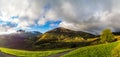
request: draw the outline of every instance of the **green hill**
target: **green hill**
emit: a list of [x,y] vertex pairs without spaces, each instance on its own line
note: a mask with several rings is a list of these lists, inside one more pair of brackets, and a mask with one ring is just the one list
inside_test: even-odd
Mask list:
[[95,35],[85,32],[79,31],[75,31],[68,29],[60,27],[58,28],[56,28],[45,33],[40,36],[39,39],[35,44],[37,48],[35,49],[39,48],[39,49],[43,48],[43,47],[47,49],[50,48],[66,48],[70,47],[85,46],[89,44],[86,42],[86,39],[93,38],[95,37]]
[[50,41],[48,40],[53,41],[58,40],[56,41],[61,40],[63,40],[67,38],[71,39],[72,38],[77,38],[75,37],[80,38],[86,39],[87,38],[91,38],[95,37],[95,35],[85,32],[79,31],[75,31],[68,29],[60,27],[58,28],[56,28],[45,33],[41,36],[40,37],[39,41],[45,40],[48,41],[46,40]]
[[114,42],[112,43],[104,44],[92,46],[85,47],[77,49],[61,57],[120,57],[120,48],[119,50],[120,46],[119,44],[120,42]]

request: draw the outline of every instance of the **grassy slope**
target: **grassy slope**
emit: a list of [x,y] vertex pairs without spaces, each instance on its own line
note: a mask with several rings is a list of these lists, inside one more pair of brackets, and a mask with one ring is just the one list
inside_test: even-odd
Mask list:
[[113,43],[104,44],[93,46],[91,46],[80,48],[69,53],[61,57],[111,57],[112,52],[114,49],[119,43],[120,42],[115,42]]
[[[115,56],[113,57],[115,57],[117,54],[118,56],[118,50],[120,46],[118,45],[120,42],[114,42],[112,43],[104,44],[92,46],[89,46],[77,49],[61,57],[112,57],[114,56],[110,56],[113,55]],[[0,48],[0,49],[2,52],[14,55],[22,57],[41,57],[55,54],[69,50],[71,49],[66,49],[56,50],[42,51],[31,51],[19,50],[4,48]]]
[[69,50],[71,49],[65,49],[57,50],[43,51],[32,51],[18,50],[5,48],[0,48],[1,52],[4,52],[5,53],[14,55],[22,57],[41,57],[55,54]]

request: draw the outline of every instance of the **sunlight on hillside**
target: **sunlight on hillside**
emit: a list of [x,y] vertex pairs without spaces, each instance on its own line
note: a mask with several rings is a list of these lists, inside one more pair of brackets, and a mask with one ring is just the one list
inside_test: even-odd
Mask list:
[[[102,44],[93,46],[89,46],[77,49],[67,54],[66,54],[63,56],[61,57],[110,57],[114,55],[116,55],[114,56],[118,55],[117,51],[119,50],[118,46],[119,46],[120,42],[113,42],[115,43]],[[113,53],[114,50],[115,53]],[[120,51],[119,51],[119,52],[120,52]]]

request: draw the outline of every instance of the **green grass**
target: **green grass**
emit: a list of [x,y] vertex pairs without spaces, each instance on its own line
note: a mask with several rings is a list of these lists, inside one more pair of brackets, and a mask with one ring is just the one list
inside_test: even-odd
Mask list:
[[[89,46],[80,48],[77,49],[62,56],[63,57],[115,57],[120,56],[120,49],[119,51],[120,46],[120,42],[115,42],[111,43],[103,44],[93,46]],[[59,53],[70,50],[72,49],[59,49],[53,50],[39,51],[30,51],[20,50],[5,48],[0,48],[1,52],[7,53],[8,54],[15,55],[19,57],[42,57],[51,55]]]
[[115,42],[113,43],[103,44],[94,46],[90,46],[77,49],[69,53],[62,56],[63,57],[111,57],[112,52],[114,49],[119,43],[120,42]]
[[31,51],[19,50],[6,48],[0,48],[1,52],[7,53],[8,54],[15,55],[21,57],[40,57],[47,56],[59,53],[70,50],[71,49],[66,49],[56,50],[42,51]]

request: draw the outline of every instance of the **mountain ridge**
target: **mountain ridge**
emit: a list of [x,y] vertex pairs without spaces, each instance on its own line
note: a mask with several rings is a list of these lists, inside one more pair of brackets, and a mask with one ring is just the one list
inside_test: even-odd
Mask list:
[[44,48],[43,47],[47,49],[48,48],[67,48],[65,47],[69,48],[67,47],[71,48],[69,47],[83,46],[88,45],[88,42],[87,44],[86,39],[93,38],[95,38],[97,36],[86,32],[78,31],[76,31],[64,28],[60,27],[59,27],[57,28],[56,28],[46,32],[40,36],[39,37],[38,41],[37,41],[33,44],[37,46],[36,47],[40,48]]
[[59,28],[56,28],[46,32],[42,35],[40,36],[43,36],[45,34],[51,33],[49,34],[53,33],[51,34],[58,34],[71,36],[79,36],[83,38],[91,38],[96,36],[97,35],[93,35],[93,34],[81,31],[76,31],[68,29],[61,27],[57,27]]

